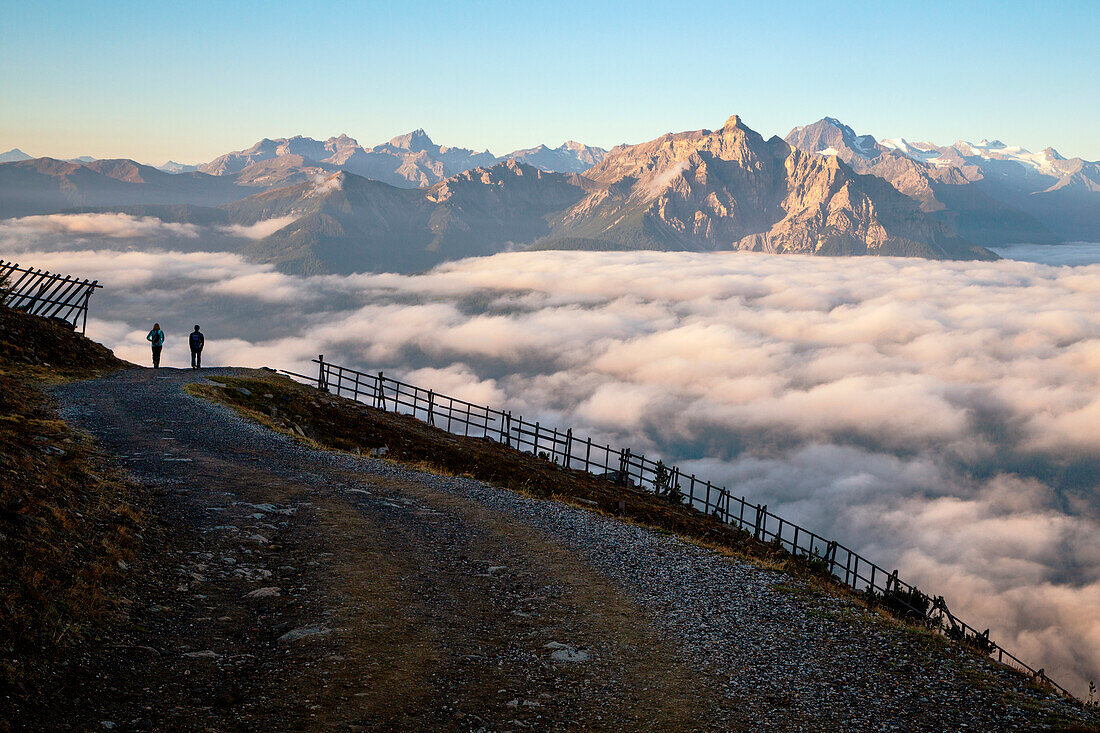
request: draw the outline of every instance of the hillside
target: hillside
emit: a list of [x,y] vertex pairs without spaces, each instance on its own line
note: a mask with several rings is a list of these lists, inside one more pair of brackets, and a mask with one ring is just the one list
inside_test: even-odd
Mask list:
[[139,491],[106,466],[96,446],[60,420],[48,388],[59,380],[87,378],[127,366],[106,349],[78,335],[67,324],[25,315],[0,305],[0,731],[18,719],[13,711],[35,699],[40,690],[55,684],[67,658],[77,653],[99,628],[123,612],[123,599],[118,591],[128,563],[139,550],[145,520]]
[[94,207],[109,208],[152,204],[214,206],[247,196],[255,190],[239,186],[234,179],[224,179],[200,173],[172,174],[128,160],[99,160],[86,163],[65,162],[48,157],[0,164],[0,218],[18,217],[50,213],[72,207]]
[[[879,725],[997,730],[1094,725],[1096,717],[972,651],[880,614],[815,573],[814,566],[661,497],[573,471],[489,441],[455,436],[414,420],[327,395],[264,370],[125,370],[52,388],[66,420],[95,439],[94,445],[57,420],[35,379],[96,375],[120,365],[108,352],[52,322],[1,310],[5,383],[5,423],[3,469],[21,471],[17,485],[4,484],[5,614],[7,674],[0,719],[15,729],[353,729],[462,730],[519,726],[537,729],[790,730]],[[127,484],[105,479],[125,466]]]
[[584,195],[579,178],[545,172],[510,161],[488,168],[465,172],[427,189],[400,189],[343,172],[332,175],[319,183],[309,183],[256,195],[225,207],[231,222],[246,225],[281,216],[294,216],[295,220],[282,229],[246,248],[245,254],[255,260],[275,263],[285,271],[310,274],[372,270],[418,271],[446,261],[466,257],[493,254],[537,239],[550,231],[549,218]]

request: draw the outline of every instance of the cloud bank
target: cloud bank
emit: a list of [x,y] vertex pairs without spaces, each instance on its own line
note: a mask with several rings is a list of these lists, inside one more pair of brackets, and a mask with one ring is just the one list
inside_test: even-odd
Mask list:
[[136,216],[120,213],[82,213],[78,214],[55,214],[31,216],[5,220],[0,225],[0,235],[13,238],[25,238],[40,235],[60,235],[76,237],[97,237],[115,239],[170,236],[194,239],[200,235],[202,228],[193,224],[163,222],[160,218],[149,216]]
[[75,243],[85,242],[97,246],[117,247],[136,244],[147,252],[151,245],[160,245],[170,251],[175,246],[200,244],[208,247],[214,238],[234,239],[237,246],[248,243],[239,240],[257,240],[265,238],[294,221],[295,217],[289,216],[262,220],[250,225],[202,225],[190,223],[167,222],[153,216],[140,216],[114,212],[37,215],[0,221],[0,245],[11,252],[33,252],[49,249],[71,250]]
[[36,254],[34,265],[101,278],[107,288],[94,299],[89,331],[129,360],[148,362],[144,333],[158,319],[168,334],[166,362],[186,364],[185,334],[192,323],[202,323],[209,342],[205,362],[310,370],[313,356],[386,372],[477,402],[487,402],[677,462],[830,537],[834,537],[928,590],[945,596],[955,612],[972,623],[988,625],[1005,646],[1082,692],[1090,679],[1100,679],[1100,323],[1100,265],[1057,267],[1023,262],[955,263],[879,258],[839,259],[748,254],[522,252],[457,262],[420,276],[289,277],[228,254],[85,251]]

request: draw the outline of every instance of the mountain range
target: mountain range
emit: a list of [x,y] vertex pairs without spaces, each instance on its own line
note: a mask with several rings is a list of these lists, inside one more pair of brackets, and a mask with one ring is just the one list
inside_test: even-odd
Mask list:
[[973,143],[962,141],[943,147],[925,142],[914,143],[898,138],[876,141],[872,135],[860,135],[838,120],[827,117],[811,125],[793,128],[785,140],[802,150],[840,158],[856,172],[878,176],[920,203],[923,210],[952,225],[960,235],[985,246],[1011,242],[1052,243],[1069,240],[1100,241],[1100,163],[1065,158],[1051,147],[1037,153],[996,140]]
[[415,271],[457,258],[525,248],[618,250],[645,249],[701,251],[748,250],[827,255],[869,254],[958,259],[995,259],[986,246],[1020,241],[1054,243],[1071,239],[1100,240],[1100,180],[1097,163],[1064,158],[1051,149],[1036,154],[997,142],[957,143],[948,147],[861,135],[831,117],[766,140],[733,115],[720,129],[669,133],[648,142],[605,150],[569,142],[557,148],[540,146],[497,158],[490,153],[437,145],[420,129],[367,149],[345,134],[322,141],[304,137],[266,139],[197,167],[166,165],[174,173],[126,160],[75,163],[39,157],[0,164],[0,218],[67,211],[119,211],[181,222],[246,226],[273,221],[261,239],[219,243],[289,272],[314,273],[378,270]]
[[341,170],[402,188],[420,188],[434,185],[450,177],[474,168],[490,166],[508,160],[517,160],[548,172],[580,172],[599,162],[607,154],[605,150],[570,141],[555,149],[542,145],[535,148],[518,150],[500,159],[487,150],[482,152],[437,145],[421,128],[370,148],[361,147],[353,138],[343,135],[322,141],[300,136],[289,138],[261,140],[249,149],[228,153],[195,169],[201,172],[219,176],[234,175],[251,185],[301,182],[303,178]]

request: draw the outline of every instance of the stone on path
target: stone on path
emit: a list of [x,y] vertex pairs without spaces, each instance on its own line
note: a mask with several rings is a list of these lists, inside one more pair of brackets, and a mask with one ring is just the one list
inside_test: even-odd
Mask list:
[[579,650],[571,645],[555,642],[550,642],[544,645],[544,649],[551,649],[552,651],[550,656],[553,661],[562,662],[583,662],[589,660],[590,655],[587,651]]
[[299,640],[303,638],[328,634],[331,630],[323,626],[308,626],[296,628],[290,631],[278,638],[279,643],[291,642]]
[[262,587],[245,594],[245,598],[266,598],[279,596],[281,589],[277,587]]

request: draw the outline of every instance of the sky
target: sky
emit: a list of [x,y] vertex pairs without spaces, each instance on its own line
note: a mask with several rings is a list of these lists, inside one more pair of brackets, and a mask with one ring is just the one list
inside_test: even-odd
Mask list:
[[1036,150],[1052,145],[1066,156],[1100,160],[1100,86],[1094,81],[1100,66],[1100,8],[1094,0],[1070,2],[750,2],[415,2],[75,2],[3,0],[0,14],[0,152],[16,146],[31,155],[129,157],[146,163],[203,162],[266,137],[350,135],[369,146],[421,126],[439,143],[500,153],[572,139],[603,147],[645,141],[670,131],[718,127],[733,113],[766,137],[832,115],[864,133],[940,143],[997,138]]

